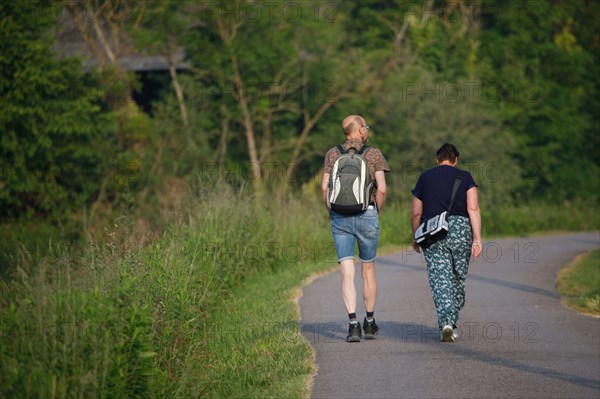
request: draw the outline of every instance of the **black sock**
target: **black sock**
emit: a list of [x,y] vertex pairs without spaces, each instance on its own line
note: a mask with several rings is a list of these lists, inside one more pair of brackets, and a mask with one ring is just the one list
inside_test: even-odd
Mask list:
[[374,317],[374,311],[371,312],[367,311],[366,314],[367,318],[370,319]]
[[352,321],[356,321],[356,313],[349,313],[348,316],[351,322]]

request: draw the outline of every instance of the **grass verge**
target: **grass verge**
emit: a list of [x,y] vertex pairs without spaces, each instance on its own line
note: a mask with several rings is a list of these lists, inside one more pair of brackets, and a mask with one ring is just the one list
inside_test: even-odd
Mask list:
[[597,317],[600,317],[600,250],[594,250],[594,251],[578,256],[573,262],[558,273],[557,289],[561,296],[564,303],[569,307],[579,312]]
[[[220,186],[218,191],[199,184],[196,192],[181,202],[175,222],[168,226],[162,236],[149,243],[136,232],[135,223],[119,218],[119,227],[106,231],[106,242],[89,242],[80,250],[54,248],[47,256],[29,256],[28,246],[16,245],[18,256],[5,258],[15,262],[8,279],[0,279],[0,397],[13,398],[42,397],[47,398],[77,397],[94,398],[286,397],[297,398],[309,396],[309,384],[314,373],[314,360],[311,346],[302,337],[297,306],[292,298],[307,277],[332,268],[336,263],[327,216],[316,195],[254,198],[245,191]],[[494,235],[545,229],[597,229],[597,215],[588,215],[590,207],[561,209],[537,207],[535,211],[501,210],[484,217],[484,226],[505,226]],[[380,255],[410,240],[408,207],[390,203],[383,212],[381,221]],[[554,213],[550,223],[539,216]]]
[[45,257],[26,257],[11,272],[10,279],[0,281],[0,397],[13,398],[42,397],[46,398],[83,397],[88,398],[303,397],[308,395],[307,383],[313,373],[312,350],[301,335],[296,306],[290,298],[294,289],[313,272],[329,268],[334,259],[325,213],[314,214],[314,200],[293,198],[257,198],[223,187],[218,192],[203,192],[193,195],[181,211],[181,222],[171,226],[162,237],[145,246],[135,246],[141,240],[134,233],[108,231],[106,243],[91,243],[82,251],[57,252]]
[[[251,398],[305,398],[310,396],[310,380],[315,371],[314,354],[309,342],[302,337],[302,326],[299,320],[299,309],[294,297],[296,287],[300,286],[310,274],[322,272],[324,265],[304,263],[296,266],[253,278],[245,284],[243,289],[236,291],[230,300],[207,322],[211,325],[206,332],[209,336],[206,347],[212,358],[211,367],[205,376],[206,397]],[[326,268],[332,267],[334,263],[330,263]]]

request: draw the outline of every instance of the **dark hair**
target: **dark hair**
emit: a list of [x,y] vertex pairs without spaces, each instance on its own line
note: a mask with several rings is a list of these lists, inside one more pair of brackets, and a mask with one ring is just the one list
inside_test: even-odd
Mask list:
[[438,162],[442,162],[446,160],[454,163],[459,156],[459,152],[457,148],[452,144],[448,143],[444,143],[437,151],[436,154]]

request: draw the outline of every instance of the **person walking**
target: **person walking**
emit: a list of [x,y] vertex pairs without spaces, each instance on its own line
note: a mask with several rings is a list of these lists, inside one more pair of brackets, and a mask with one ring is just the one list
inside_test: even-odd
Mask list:
[[[378,332],[378,328],[374,316],[377,289],[376,284],[375,261],[379,235],[379,224],[378,215],[383,208],[386,199],[387,189],[385,177],[385,172],[390,172],[387,163],[380,150],[366,146],[369,128],[364,118],[358,115],[350,115],[342,120],[342,129],[346,139],[343,145],[331,148],[325,156],[322,189],[323,200],[329,212],[331,224],[331,229],[342,278],[342,294],[349,318],[349,330],[346,342],[359,342],[362,336],[361,327],[356,315],[356,290],[354,280],[355,275],[354,252],[355,244],[358,240],[358,254],[362,265],[363,295],[366,316],[363,321],[364,339],[374,339]],[[366,210],[350,215],[338,213],[330,209],[331,198],[327,196],[335,182],[330,182],[333,171],[334,165],[341,155],[346,152],[363,154],[373,186],[367,195],[369,202]]]
[[449,209],[455,181],[460,181],[453,205],[448,217],[448,233],[444,238],[423,249],[427,266],[428,278],[437,314],[437,321],[442,342],[454,342],[458,337],[457,321],[461,310],[465,303],[465,282],[471,255],[475,260],[482,252],[481,235],[481,222],[477,186],[469,172],[458,169],[459,151],[453,144],[445,143],[437,151],[437,166],[422,173],[412,191],[413,197],[412,202],[411,223],[413,235],[413,247],[416,252],[422,252],[414,237],[415,233],[421,223]]

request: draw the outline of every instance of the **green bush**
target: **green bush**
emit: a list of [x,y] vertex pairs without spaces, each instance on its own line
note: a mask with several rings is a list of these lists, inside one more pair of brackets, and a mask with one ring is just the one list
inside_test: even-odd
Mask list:
[[[0,297],[2,396],[11,398],[68,396],[101,397],[150,397],[172,397],[187,380],[190,368],[206,373],[211,362],[216,361],[206,349],[205,337],[207,322],[224,309],[225,303],[235,299],[237,290],[249,279],[283,271],[314,259],[316,244],[330,243],[325,212],[310,219],[305,215],[316,206],[313,200],[253,198],[244,191],[222,186],[218,191],[201,193],[190,198],[181,211],[187,222],[171,226],[164,235],[145,248],[133,246],[134,236],[117,243],[115,232],[108,232],[107,243],[101,244],[91,243],[78,254],[68,251],[39,259],[31,258],[14,270],[9,281],[2,281]],[[197,382],[207,386],[191,389],[205,389],[211,382],[198,375]],[[301,280],[298,273],[290,283],[297,285]]]

